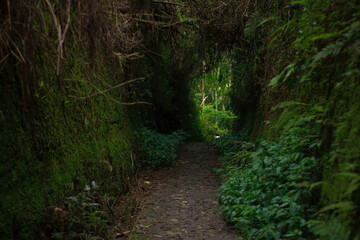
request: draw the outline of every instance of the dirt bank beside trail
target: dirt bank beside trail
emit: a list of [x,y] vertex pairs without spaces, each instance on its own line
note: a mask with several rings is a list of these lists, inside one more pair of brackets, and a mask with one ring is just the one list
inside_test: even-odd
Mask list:
[[216,193],[220,183],[215,174],[213,169],[218,163],[216,155],[210,146],[205,143],[187,143],[178,150],[179,157],[177,165],[175,169],[163,170],[154,174],[154,178],[150,178],[149,180],[153,187],[151,192],[145,202],[143,210],[129,239],[207,239],[218,239],[222,240],[229,239],[236,239],[237,234],[229,230],[221,216],[215,199]]

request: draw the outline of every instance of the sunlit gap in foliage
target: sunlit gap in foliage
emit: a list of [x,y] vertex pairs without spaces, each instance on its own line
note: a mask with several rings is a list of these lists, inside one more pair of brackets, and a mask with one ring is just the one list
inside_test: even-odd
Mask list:
[[209,64],[205,59],[202,63],[202,74],[194,80],[195,84],[193,92],[196,105],[198,106],[200,118],[200,126],[206,139],[210,139],[222,135],[228,134],[236,117],[232,111],[230,105],[230,99],[229,95],[231,88],[232,80],[231,59],[228,53],[224,53],[223,55],[216,64]]

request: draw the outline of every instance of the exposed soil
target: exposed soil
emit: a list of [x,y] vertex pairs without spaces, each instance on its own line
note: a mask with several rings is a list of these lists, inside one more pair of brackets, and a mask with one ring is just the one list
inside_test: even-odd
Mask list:
[[158,171],[154,173],[154,177],[151,177],[144,182],[152,187],[149,195],[146,199],[136,225],[128,238],[133,239],[206,239],[237,239],[237,233],[231,232],[224,222],[216,202],[216,192],[220,183],[213,170],[218,165],[217,157],[211,147],[205,143],[188,143],[180,147],[178,151],[179,158],[176,167],[172,169]]

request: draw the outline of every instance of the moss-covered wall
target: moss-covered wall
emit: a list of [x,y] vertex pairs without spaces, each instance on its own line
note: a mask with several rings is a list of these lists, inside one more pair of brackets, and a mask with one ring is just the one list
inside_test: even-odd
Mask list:
[[[37,65],[40,86],[35,97],[36,105],[28,112],[21,112],[20,100],[15,96],[19,96],[16,79],[12,78],[2,82],[2,88],[8,89],[1,95],[1,100],[5,107],[2,113],[1,152],[2,157],[1,168],[1,178],[2,194],[7,198],[1,198],[1,232],[8,238],[20,239],[31,237],[27,234],[33,230],[33,224],[37,224],[45,208],[53,205],[60,204],[64,198],[82,190],[86,184],[94,181],[100,186],[102,191],[108,192],[121,190],[126,191],[126,187],[133,175],[132,148],[131,142],[133,131],[131,121],[127,118],[126,109],[122,106],[101,95],[87,99],[81,100],[65,97],[58,89],[53,87],[56,83],[55,75],[52,69],[46,65]],[[64,72],[64,76],[74,81],[66,85],[79,91],[87,91],[86,81],[90,81],[77,72]],[[96,75],[102,77],[109,84],[114,84],[117,80],[106,74],[100,74],[97,70]],[[85,65],[75,64],[73,69],[81,68],[89,73],[94,72]],[[74,58],[81,57],[75,54]]]
[[[44,231],[46,224],[43,220],[44,211],[49,207],[63,205],[65,197],[72,196],[84,190],[85,185],[95,181],[101,192],[114,195],[128,190],[128,186],[134,175],[134,153],[133,140],[136,126],[141,119],[136,112],[137,107],[123,104],[137,102],[137,93],[131,90],[137,82],[118,86],[119,84],[137,77],[132,71],[130,63],[123,55],[129,54],[135,43],[127,39],[130,32],[135,42],[137,36],[135,23],[120,24],[127,19],[116,19],[116,14],[120,11],[131,11],[131,4],[125,4],[120,1],[38,1],[30,2],[26,1],[11,1],[9,8],[1,10],[1,20],[4,24],[1,29],[0,100],[1,104],[0,113],[0,152],[1,156],[0,171],[0,239],[39,239],[39,230]],[[1,1],[1,5],[6,7],[6,1]],[[59,41],[59,30],[62,35]]]

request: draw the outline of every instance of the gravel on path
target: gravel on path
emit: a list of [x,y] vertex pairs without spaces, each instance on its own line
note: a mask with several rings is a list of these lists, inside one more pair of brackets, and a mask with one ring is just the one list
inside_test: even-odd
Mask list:
[[129,237],[129,239],[171,239],[214,240],[237,239],[237,234],[227,227],[221,215],[216,200],[216,191],[220,185],[220,181],[212,169],[218,165],[218,160],[216,155],[209,144],[205,143],[193,143],[182,145],[178,151],[178,162],[175,168],[167,170],[161,174],[156,174],[158,179],[149,183],[155,185],[149,197],[147,198],[142,212],[132,234]]

